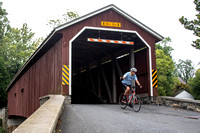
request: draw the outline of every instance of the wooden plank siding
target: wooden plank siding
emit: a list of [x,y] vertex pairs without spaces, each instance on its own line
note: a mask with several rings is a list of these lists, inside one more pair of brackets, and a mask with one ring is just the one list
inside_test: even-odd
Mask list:
[[[39,106],[39,97],[41,97],[50,94],[59,94],[61,93],[61,89],[62,67],[62,43],[61,39],[50,49],[36,62],[31,66],[15,84],[12,88],[8,93],[8,115],[11,116],[18,116],[27,117],[31,115]],[[21,89],[23,89],[23,93],[22,94]]]

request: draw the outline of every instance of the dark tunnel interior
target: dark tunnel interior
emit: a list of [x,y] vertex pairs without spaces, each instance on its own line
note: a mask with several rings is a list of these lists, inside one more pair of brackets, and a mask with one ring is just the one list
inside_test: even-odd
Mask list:
[[[72,100],[72,104],[88,104],[111,103],[118,103],[118,99],[119,95],[124,91],[122,88],[121,82],[119,79],[120,76],[129,70],[130,66],[130,60],[131,58],[130,53],[138,50],[143,49],[144,52],[147,46],[139,39],[135,33],[120,32],[112,31],[97,30],[87,29],[75,39],[72,43]],[[115,44],[111,43],[93,42],[88,42],[86,38],[90,38],[105,39],[114,40],[133,41],[135,45]]]

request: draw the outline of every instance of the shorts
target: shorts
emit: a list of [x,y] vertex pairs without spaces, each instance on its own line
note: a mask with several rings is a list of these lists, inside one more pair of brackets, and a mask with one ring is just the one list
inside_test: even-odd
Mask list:
[[122,83],[124,91],[125,89],[126,91],[126,87],[129,86],[131,89],[131,85],[129,85]]

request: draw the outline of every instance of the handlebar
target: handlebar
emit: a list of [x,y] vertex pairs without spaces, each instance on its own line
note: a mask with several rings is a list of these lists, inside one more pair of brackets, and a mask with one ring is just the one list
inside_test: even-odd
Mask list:
[[133,91],[137,90],[135,89],[141,86],[131,86],[130,90],[131,89]]

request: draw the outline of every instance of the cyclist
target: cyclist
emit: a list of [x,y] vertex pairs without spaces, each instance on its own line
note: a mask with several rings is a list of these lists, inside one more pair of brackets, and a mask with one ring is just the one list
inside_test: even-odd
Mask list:
[[127,96],[128,97],[130,93],[130,89],[133,81],[134,79],[139,87],[140,86],[141,89],[143,87],[141,86],[139,81],[138,80],[136,75],[137,69],[133,67],[133,68],[130,69],[130,72],[125,73],[122,78],[121,76],[120,79],[121,80],[123,81],[121,81],[123,86],[125,89],[124,96]]

